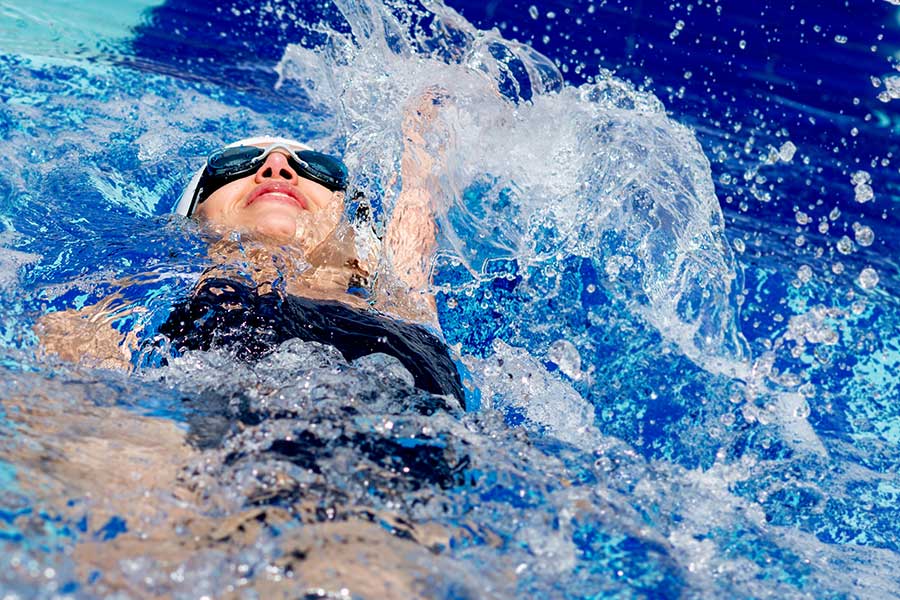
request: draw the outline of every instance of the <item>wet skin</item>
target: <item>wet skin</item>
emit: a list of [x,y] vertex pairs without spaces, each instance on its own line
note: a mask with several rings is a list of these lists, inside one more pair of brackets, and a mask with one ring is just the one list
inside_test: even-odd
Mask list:
[[228,184],[217,190],[199,205],[195,213],[197,218],[223,233],[236,231],[261,239],[282,243],[295,243],[307,252],[316,247],[334,231],[340,219],[343,208],[343,193],[331,191],[317,183],[299,176],[288,162],[286,153],[276,150],[267,156],[264,162],[255,173]]

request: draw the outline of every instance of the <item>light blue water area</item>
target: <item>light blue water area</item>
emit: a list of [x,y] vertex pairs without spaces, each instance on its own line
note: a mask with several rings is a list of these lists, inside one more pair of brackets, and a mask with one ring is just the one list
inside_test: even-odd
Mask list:
[[[900,278],[896,258],[898,168],[893,89],[900,30],[889,3],[872,1],[853,23],[846,5],[803,7],[609,2],[552,4],[337,2],[60,2],[43,0],[24,7],[0,4],[0,588],[24,597],[194,595],[385,597],[481,598],[540,597],[899,598]],[[169,214],[186,181],[220,143],[256,134],[289,135],[345,156],[353,185],[386,215],[395,202],[402,125],[424,96],[438,109],[425,140],[436,176],[429,189],[438,220],[440,250],[434,272],[441,327],[467,382],[467,410],[411,389],[397,364],[375,357],[349,364],[326,348],[290,342],[256,364],[241,363],[225,349],[174,356],[156,330],[209,264],[207,239],[196,224]],[[34,327],[46,313],[88,307],[113,295],[118,314],[110,323],[136,347],[131,373],[68,363],[42,352]]]
[[109,51],[130,38],[136,26],[143,22],[148,10],[164,2],[160,0],[131,0],[112,2],[91,2],[78,5],[60,0],[36,0],[27,4],[5,1],[0,6],[0,47],[5,53],[61,59],[74,56],[97,55]]

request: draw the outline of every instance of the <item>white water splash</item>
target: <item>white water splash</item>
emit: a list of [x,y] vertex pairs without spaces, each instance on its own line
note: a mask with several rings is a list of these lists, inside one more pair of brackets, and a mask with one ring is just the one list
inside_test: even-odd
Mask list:
[[[625,292],[635,308],[692,359],[711,369],[742,373],[747,346],[735,325],[736,272],[731,252],[724,239],[722,214],[712,184],[709,164],[692,132],[668,118],[659,100],[603,72],[594,84],[568,88],[553,63],[527,46],[505,40],[496,32],[478,31],[454,11],[438,3],[427,3],[429,14],[409,9],[392,12],[379,4],[337,2],[353,34],[330,33],[330,44],[319,51],[289,45],[277,69],[282,81],[295,81],[306,89],[314,106],[333,114],[346,139],[346,161],[364,192],[383,199],[388,212],[396,200],[404,118],[430,118],[425,143],[434,162],[429,171],[437,176],[430,192],[441,227],[443,248],[468,266],[477,277],[491,260],[515,258],[524,266],[564,256],[588,257],[601,266],[616,264],[608,284]],[[425,15],[434,22],[427,35],[412,25]]]
[[567,383],[548,372],[542,364],[521,348],[514,348],[499,340],[494,340],[494,355],[484,360],[467,359],[466,364],[476,377],[483,397],[493,408],[501,410],[512,407],[522,410],[527,418],[533,425],[546,428],[552,436],[581,448],[589,448],[597,445],[600,435],[594,424],[594,407],[586,401]]

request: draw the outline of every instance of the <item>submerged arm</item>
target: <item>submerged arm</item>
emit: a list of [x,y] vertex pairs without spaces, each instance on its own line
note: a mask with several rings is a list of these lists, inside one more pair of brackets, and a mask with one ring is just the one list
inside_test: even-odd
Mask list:
[[44,350],[66,361],[84,363],[91,366],[130,370],[132,353],[137,349],[137,330],[124,334],[115,329],[111,323],[141,309],[127,304],[123,306],[117,294],[103,299],[98,303],[79,310],[71,309],[47,314],[40,317],[34,329]]

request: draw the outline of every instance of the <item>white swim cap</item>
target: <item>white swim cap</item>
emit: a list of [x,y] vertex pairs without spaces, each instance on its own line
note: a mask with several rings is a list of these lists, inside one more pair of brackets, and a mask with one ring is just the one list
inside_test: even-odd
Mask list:
[[[196,199],[195,197],[198,185],[206,167],[206,163],[196,172],[183,192],[174,210],[175,213],[187,217],[191,216],[196,206]],[[292,147],[299,148],[303,150],[312,150],[312,147],[304,143],[294,140],[286,138],[269,136],[260,136],[243,139],[230,144],[224,147],[274,145],[281,144]]]

